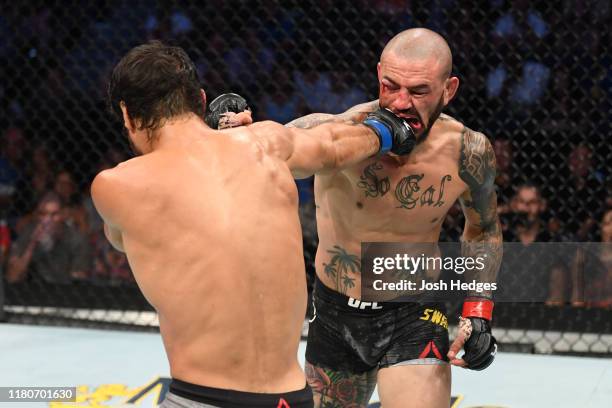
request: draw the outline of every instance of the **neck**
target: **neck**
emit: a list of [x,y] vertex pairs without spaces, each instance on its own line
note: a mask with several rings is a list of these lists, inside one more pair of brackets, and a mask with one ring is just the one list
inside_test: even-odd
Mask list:
[[519,235],[537,235],[540,229],[540,224],[539,220],[537,220],[532,223],[528,224],[530,225],[524,227],[519,230]]
[[201,139],[201,132],[211,130],[200,117],[192,113],[170,119],[160,129],[156,130],[153,136],[152,151],[187,146],[191,145],[194,139]]

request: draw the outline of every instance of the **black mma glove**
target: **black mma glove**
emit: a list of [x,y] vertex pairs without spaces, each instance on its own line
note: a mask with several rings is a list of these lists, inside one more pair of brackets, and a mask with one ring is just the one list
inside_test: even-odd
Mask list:
[[497,343],[495,337],[492,335],[490,321],[492,317],[493,301],[485,299],[481,300],[475,300],[465,301],[463,307],[462,316],[460,319],[460,328],[465,325],[465,328],[470,334],[463,346],[465,353],[461,358],[468,364],[467,368],[472,370],[481,371],[488,367],[494,360],[497,350]]
[[386,153],[389,151],[398,155],[406,155],[410,153],[414,147],[416,143],[415,133],[406,121],[396,115],[387,109],[379,108],[379,109],[367,115],[363,124],[373,129],[379,138],[380,146],[379,153]]
[[214,129],[218,129],[220,119],[222,115],[228,112],[239,113],[250,109],[245,99],[240,95],[233,93],[228,93],[220,95],[209,104],[205,117],[205,121],[207,125]]

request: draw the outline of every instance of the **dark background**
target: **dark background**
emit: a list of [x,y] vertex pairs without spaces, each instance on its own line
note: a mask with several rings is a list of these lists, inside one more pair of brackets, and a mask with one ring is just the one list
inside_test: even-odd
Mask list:
[[[515,228],[523,220],[511,203],[520,185],[533,183],[544,205],[538,215],[541,226],[538,241],[602,241],[602,220],[611,207],[610,180],[611,165],[610,132],[612,77],[610,46],[611,7],[608,1],[571,0],[561,1],[471,1],[445,0],[425,1],[229,1],[206,1],[62,1],[1,2],[0,11],[0,206],[0,227],[3,231],[0,271],[5,270],[14,244],[36,218],[36,207],[45,192],[61,189],[59,179],[71,185],[64,205],[73,211],[69,217],[91,249],[91,269],[68,285],[39,281],[32,276],[17,282],[4,283],[7,305],[53,304],[66,307],[148,308],[135,287],[126,261],[105,246],[99,221],[91,205],[88,188],[96,172],[129,158],[130,152],[119,123],[111,121],[105,101],[107,78],[116,61],[130,48],[153,38],[184,47],[196,64],[209,99],[231,90],[247,97],[257,120],[272,119],[283,123],[312,112],[336,113],[377,96],[376,62],[385,43],[397,32],[412,27],[429,27],[446,37],[454,54],[454,72],[461,80],[460,90],[446,112],[491,138],[498,160],[498,197],[506,240],[518,240]],[[594,304],[572,295],[569,275],[563,279],[562,296],[547,305],[521,305],[536,309],[520,324],[509,318],[508,327],[550,328],[549,317],[582,327],[581,319],[600,320],[612,301]],[[304,222],[305,255],[310,275],[316,242],[312,205],[312,181],[299,182],[301,210]],[[441,240],[457,241],[464,225],[459,207],[453,208],[445,223]],[[589,328],[594,333],[612,332],[608,323]],[[20,320],[15,309],[7,308],[9,318]],[[604,275],[601,285],[612,284]]]

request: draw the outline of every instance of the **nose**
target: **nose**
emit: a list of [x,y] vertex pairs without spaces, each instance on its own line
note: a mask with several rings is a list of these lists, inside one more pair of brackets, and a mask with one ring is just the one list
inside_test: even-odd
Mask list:
[[397,98],[394,101],[392,106],[395,110],[399,111],[412,110],[413,106],[412,96],[410,94],[407,89],[404,88],[399,91]]

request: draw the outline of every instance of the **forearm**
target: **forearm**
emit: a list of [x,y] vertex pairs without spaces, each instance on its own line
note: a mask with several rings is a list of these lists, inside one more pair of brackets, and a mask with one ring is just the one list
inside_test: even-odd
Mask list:
[[376,154],[379,149],[378,137],[371,129],[364,125],[354,125],[335,123],[328,123],[310,129],[288,128],[287,131],[292,134],[293,146],[293,153],[286,161],[295,178],[305,178],[317,173],[329,172],[347,167]]
[[341,169],[353,165],[374,155],[380,150],[380,142],[378,136],[370,128],[363,125],[335,124],[331,125],[324,125],[331,127],[331,144],[330,149],[327,153],[332,157],[326,169]]
[[336,118],[336,116],[332,114],[318,113],[314,113],[293,120],[284,126],[290,127],[294,127],[304,129],[309,129],[316,126],[326,123],[335,122],[342,122],[342,120]]
[[[491,224],[484,226],[466,226],[461,241],[461,247],[462,257],[476,260],[480,258],[483,269],[476,268],[466,269],[465,276],[465,282],[475,282],[492,283],[496,282],[498,272],[500,268],[503,254],[503,240],[499,220],[496,218]],[[487,298],[492,299],[493,292],[489,290],[482,291],[484,292],[468,291],[468,297]],[[475,265],[479,265],[478,261]]]
[[[503,252],[503,242],[501,226],[497,212],[497,197],[494,183],[496,172],[496,162],[493,148],[485,136],[468,128],[464,127],[461,134],[461,145],[459,165],[459,175],[469,188],[461,195],[460,200],[466,220],[462,240],[462,256],[476,259],[481,256],[484,267],[479,269],[474,268],[465,274],[466,281],[489,282],[495,282],[502,258]],[[493,293],[489,290],[479,293],[475,291],[469,291],[467,296],[491,298]]]
[[375,100],[369,102],[357,105],[340,114],[314,113],[294,120],[286,124],[287,127],[295,127],[304,129],[308,129],[325,123],[361,123],[367,114],[373,112],[379,107],[379,100]]

